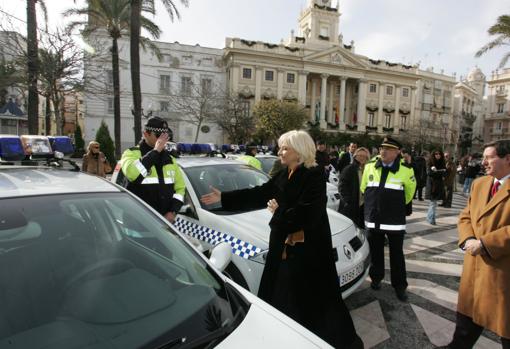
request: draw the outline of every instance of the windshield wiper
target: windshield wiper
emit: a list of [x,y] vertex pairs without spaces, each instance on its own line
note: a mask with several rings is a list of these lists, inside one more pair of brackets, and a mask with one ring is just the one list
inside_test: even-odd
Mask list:
[[174,339],[155,348],[156,349],[168,349],[175,348],[184,343],[186,343],[185,342],[187,338],[185,337],[181,337],[183,338],[178,338]]
[[176,348],[183,349],[191,349],[203,346],[204,344],[208,344],[203,349],[211,348],[213,347],[231,333],[236,328],[239,321],[244,313],[244,310],[240,308],[236,313],[232,320],[233,321],[226,321],[224,325],[220,328],[201,337],[192,340],[188,342],[186,337],[174,339],[168,342],[158,346],[153,349],[172,349]]

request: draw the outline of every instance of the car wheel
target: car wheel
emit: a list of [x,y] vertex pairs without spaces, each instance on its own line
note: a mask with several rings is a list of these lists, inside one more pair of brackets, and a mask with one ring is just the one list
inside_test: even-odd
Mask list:
[[243,276],[237,267],[231,262],[225,269],[223,273],[229,278],[244,288],[248,290],[249,290],[248,284],[247,283]]

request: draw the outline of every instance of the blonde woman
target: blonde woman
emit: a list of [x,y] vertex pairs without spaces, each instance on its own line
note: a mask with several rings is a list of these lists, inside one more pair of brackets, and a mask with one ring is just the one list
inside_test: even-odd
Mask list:
[[102,177],[105,177],[106,173],[111,171],[111,168],[104,154],[100,150],[100,144],[95,141],[90,141],[87,149],[87,153],[83,157],[82,171],[84,172]]
[[225,192],[212,188],[212,192],[201,197],[201,201],[207,205],[220,202],[225,210],[239,210],[258,209],[266,206],[273,214],[269,224],[271,228],[268,253],[259,289],[258,296],[309,329],[336,348],[358,348],[363,346],[361,339],[356,334],[351,317],[342,299],[332,252],[331,233],[326,208],[327,201],[324,168],[315,164],[315,144],[306,131],[296,130],[283,134],[278,141],[279,150],[278,154],[284,168],[263,185],[254,188]]

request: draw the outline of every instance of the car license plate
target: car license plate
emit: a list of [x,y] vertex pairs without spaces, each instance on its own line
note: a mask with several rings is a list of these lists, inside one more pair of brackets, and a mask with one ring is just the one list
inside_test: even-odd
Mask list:
[[364,263],[362,262],[358,264],[354,267],[354,268],[348,271],[341,275],[340,276],[340,286],[345,286],[343,285],[347,284],[363,273],[364,267]]

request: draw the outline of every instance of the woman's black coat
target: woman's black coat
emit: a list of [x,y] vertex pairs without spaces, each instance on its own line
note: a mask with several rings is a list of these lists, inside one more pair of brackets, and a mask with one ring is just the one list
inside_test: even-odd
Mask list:
[[[333,253],[330,227],[326,207],[327,201],[324,171],[321,167],[306,168],[300,165],[289,179],[287,169],[283,169],[266,183],[258,187],[222,193],[222,207],[228,210],[242,210],[266,208],[269,200],[275,198],[279,206],[269,223],[271,229],[268,254],[259,289],[258,296],[282,311],[337,348],[346,347],[355,340],[356,336],[351,317],[342,299]],[[292,247],[287,246],[287,260],[281,261],[287,235],[300,230],[304,231],[304,242]],[[281,297],[276,296],[282,285],[291,291],[285,305],[281,303]],[[284,267],[288,276],[282,281],[281,274]]]
[[364,227],[364,220],[363,213],[359,206],[360,184],[358,173],[359,169],[359,164],[355,159],[353,163],[344,168],[340,175],[338,188],[340,196],[340,201],[338,209],[338,212],[349,218],[359,227]]
[[427,168],[427,181],[425,197],[427,199],[436,201],[437,200],[443,200],[445,195],[445,190],[444,179],[446,176],[446,169],[444,165],[438,165],[435,172],[432,170],[430,164]]

